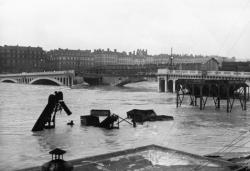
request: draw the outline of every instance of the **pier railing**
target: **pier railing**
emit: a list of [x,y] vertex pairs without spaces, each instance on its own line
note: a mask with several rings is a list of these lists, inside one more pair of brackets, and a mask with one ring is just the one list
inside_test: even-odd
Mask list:
[[206,76],[210,76],[227,77],[231,77],[246,78],[250,78],[250,72],[244,72],[226,71],[207,71],[189,70],[176,70],[162,69],[158,69],[157,75],[172,75],[195,76],[201,76],[205,74]]

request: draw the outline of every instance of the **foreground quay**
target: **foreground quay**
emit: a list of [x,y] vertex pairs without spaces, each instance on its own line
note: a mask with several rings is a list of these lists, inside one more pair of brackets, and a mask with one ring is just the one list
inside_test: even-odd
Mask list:
[[[69,161],[73,166],[73,171],[87,171],[110,170],[146,170],[168,170],[172,171],[177,170],[195,170],[210,171],[215,170],[220,171],[241,170],[245,170],[247,166],[240,165],[230,162],[218,159],[210,158],[184,152],[160,146],[156,145],[150,145],[146,146],[110,153],[79,159]],[[37,166],[39,167],[27,168],[18,171],[40,171],[42,166]]]

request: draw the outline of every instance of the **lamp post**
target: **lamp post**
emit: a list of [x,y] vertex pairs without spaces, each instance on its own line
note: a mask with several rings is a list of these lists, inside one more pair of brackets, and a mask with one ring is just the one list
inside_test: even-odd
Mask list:
[[173,70],[173,56],[171,56],[171,70]]
[[173,70],[173,57],[174,59],[172,52],[172,46],[171,49],[171,54],[170,61],[171,59],[170,63],[171,61],[170,66],[171,64],[170,69]]

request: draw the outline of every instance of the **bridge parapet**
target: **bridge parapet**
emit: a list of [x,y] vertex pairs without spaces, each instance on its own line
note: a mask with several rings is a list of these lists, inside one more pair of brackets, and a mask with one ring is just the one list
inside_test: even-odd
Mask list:
[[58,75],[71,74],[75,75],[75,71],[73,70],[70,70],[66,71],[54,71],[46,72],[48,71],[44,72],[40,72],[26,73],[26,72],[11,74],[0,74],[0,77],[14,77],[18,76],[16,77],[21,76],[43,76],[54,75]]
[[157,75],[172,75],[176,74],[181,75],[201,75],[202,73],[201,71],[189,70],[176,70],[162,69],[158,69],[158,71]]
[[14,74],[0,74],[0,82],[8,82],[26,84],[36,84],[55,85],[60,85],[69,86],[73,85],[73,81],[75,76],[75,71],[73,70],[70,70],[66,71],[59,71],[43,72],[25,73],[26,72]]
[[226,71],[205,71],[189,70],[175,70],[163,69],[159,69],[157,74],[158,76],[162,76],[166,75],[171,76],[175,75],[180,76],[204,76],[202,77],[206,76],[211,77],[211,76],[216,77],[220,77],[220,80],[223,77],[228,78],[228,77],[232,78],[245,79],[250,79],[250,72],[244,72]]

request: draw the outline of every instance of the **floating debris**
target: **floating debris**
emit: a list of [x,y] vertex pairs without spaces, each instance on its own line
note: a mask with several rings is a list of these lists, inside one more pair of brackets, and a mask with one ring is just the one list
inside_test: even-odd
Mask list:
[[74,124],[73,120],[71,120],[71,121],[66,124],[72,126],[74,125]]
[[[135,128],[136,124],[131,122],[130,122],[127,118],[125,119],[116,114],[111,114],[110,110],[101,110],[93,109],[90,111],[90,115],[86,115],[80,116],[81,122],[82,125],[89,126],[93,126],[100,127],[104,128],[109,129],[119,128],[119,124],[124,121],[134,126]],[[104,120],[100,122],[99,116],[100,117],[106,117]]]
[[146,110],[134,109],[127,112],[127,118],[129,118],[133,120],[134,122],[138,122],[142,123],[146,121],[167,121],[175,119],[172,117],[174,116],[161,115],[157,115],[154,111],[154,110],[150,109],[152,110]]

